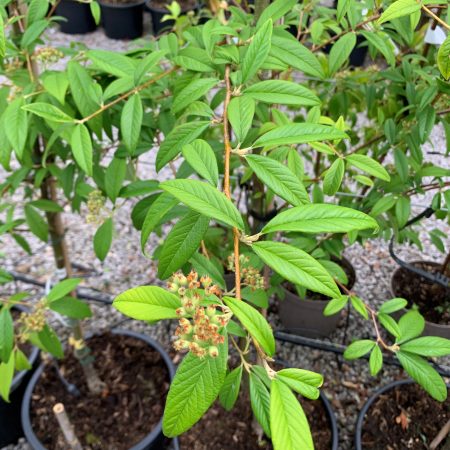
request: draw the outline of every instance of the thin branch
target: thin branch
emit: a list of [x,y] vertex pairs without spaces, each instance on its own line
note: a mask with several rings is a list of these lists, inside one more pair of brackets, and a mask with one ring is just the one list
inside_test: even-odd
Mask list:
[[448,30],[450,30],[450,25],[448,24],[427,7],[424,5],[422,5],[422,9],[430,16],[441,25]]

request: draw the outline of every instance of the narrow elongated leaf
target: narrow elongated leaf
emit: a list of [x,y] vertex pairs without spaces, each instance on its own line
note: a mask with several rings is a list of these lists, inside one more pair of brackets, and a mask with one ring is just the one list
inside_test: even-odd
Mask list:
[[405,299],[401,298],[394,298],[382,304],[378,311],[381,313],[390,314],[394,312],[398,311],[406,307],[408,302]]
[[134,60],[120,53],[114,51],[100,50],[88,50],[87,55],[94,64],[94,66],[106,72],[116,76],[119,78],[130,76],[130,77],[134,76],[135,68]]
[[345,170],[345,164],[341,158],[337,158],[327,170],[325,174],[323,185],[323,190],[326,195],[332,196],[338,191],[343,179]]
[[448,36],[439,48],[437,56],[437,61],[438,67],[442,75],[446,80],[450,79],[450,36]]
[[284,16],[287,12],[291,11],[293,7],[297,4],[297,0],[275,0],[266,8],[262,12],[259,18],[257,23],[257,27],[259,27],[266,23],[267,20],[270,19],[274,22]]
[[187,145],[182,148],[182,153],[185,159],[196,172],[205,179],[209,181],[212,185],[217,186],[218,182],[218,166],[216,157],[211,147],[205,140],[198,139]]
[[189,179],[178,179],[163,182],[159,185],[163,190],[172,195],[192,209],[206,216],[242,230],[244,226],[241,215],[232,202],[222,193],[215,188],[208,184],[197,180]]
[[87,175],[92,176],[92,165],[93,153],[91,137],[89,132],[85,125],[79,124],[74,127],[72,134],[71,141],[71,145],[73,154],[76,161],[80,167]]
[[59,204],[53,201],[44,199],[40,199],[33,201],[29,202],[29,205],[31,205],[43,211],[50,212],[63,212],[64,210]]
[[347,136],[344,132],[332,127],[324,125],[307,123],[294,123],[296,124],[284,125],[276,128],[262,135],[253,145],[253,147],[272,146],[298,144],[318,141],[342,139],[346,138]]
[[5,55],[6,49],[6,43],[5,34],[3,17],[0,17],[0,58],[3,59]]
[[264,63],[270,51],[273,26],[272,20],[268,19],[259,29],[254,36],[246,52],[242,64],[242,82],[244,83],[253,77],[259,69]]
[[146,74],[153,69],[156,65],[167,52],[164,50],[159,50],[153,52],[149,54],[141,60],[139,62],[136,67],[134,74],[134,81],[136,85],[140,84],[143,80]]
[[230,411],[233,407],[238,397],[241,383],[242,373],[242,366],[239,366],[228,373],[220,391],[219,396],[220,402],[226,411]]
[[269,391],[261,379],[255,373],[251,372],[249,373],[250,397],[251,405],[253,413],[267,436],[271,438],[270,423],[270,395]]
[[376,376],[381,369],[383,364],[383,355],[381,350],[379,346],[377,344],[373,349],[370,355],[369,362],[369,364],[370,372],[372,376]]
[[43,329],[36,335],[37,339],[36,341],[30,337],[31,342],[42,350],[47,352],[59,359],[64,356],[64,352],[62,346],[58,337],[54,330],[47,325],[45,325]]
[[158,321],[164,319],[172,319],[177,317],[176,311],[181,305],[180,299],[176,295],[156,286],[143,286],[130,289],[117,296],[114,300],[113,305],[118,311],[134,319],[149,321]]
[[4,123],[8,124],[5,128],[7,138],[19,158],[22,157],[28,133],[28,123],[26,111],[22,108],[24,105],[23,97],[20,97],[8,104],[3,116]]
[[430,394],[435,400],[443,402],[447,397],[447,388],[444,381],[440,376],[422,357],[402,350],[395,353],[401,364],[408,374]]
[[280,213],[275,217],[262,229],[262,233],[270,233],[276,231],[290,231],[308,233],[341,233],[372,228],[377,229],[379,224],[371,217],[359,211],[353,209],[331,204],[310,204],[288,209]]
[[378,21],[379,24],[399,18],[399,17],[408,16],[420,10],[421,6],[420,3],[415,0],[396,0],[384,11]]
[[132,155],[136,149],[139,140],[143,117],[143,108],[140,96],[136,93],[129,98],[122,109],[121,118],[121,134],[125,145]]
[[251,246],[253,250],[265,263],[291,283],[297,284],[315,292],[319,292],[333,298],[337,298],[341,296],[339,289],[333,279],[323,266],[307,253],[291,245],[279,242],[263,241],[258,241]]
[[71,297],[66,297],[53,301],[50,305],[50,309],[58,313],[71,318],[80,320],[92,316],[92,312],[87,304],[75,298]]
[[208,355],[204,358],[200,358],[190,353],[185,357],[180,365],[172,382],[167,398],[163,421],[163,432],[168,437],[178,436],[193,426],[210,407],[217,397],[225,379],[228,353],[227,342],[218,346],[219,352],[218,357],[213,358]]
[[40,215],[36,209],[28,204],[25,204],[24,210],[26,221],[32,233],[40,239],[46,243],[48,239],[48,225],[44,218]]
[[108,196],[114,204],[121,189],[126,173],[126,160],[118,158],[113,158],[111,162],[107,168],[105,172],[105,189]]
[[272,437],[272,442],[274,446],[274,450],[314,450],[314,447],[308,421],[300,404],[295,396],[288,387],[280,379],[276,378],[271,382],[270,403],[270,422]]
[[3,306],[0,310],[0,362],[7,363],[10,359],[13,348],[14,340],[14,327],[12,317],[9,309]]
[[369,157],[365,155],[357,154],[346,156],[345,160],[350,164],[366,172],[375,177],[385,181],[390,181],[390,177],[388,173],[380,163]]
[[9,359],[6,363],[0,362],[0,396],[4,401],[9,402],[9,395],[14,373],[14,354],[11,354]]
[[112,218],[107,218],[103,223],[97,230],[94,236],[93,243],[94,247],[94,251],[97,257],[100,261],[104,261],[110,249],[112,243],[113,235],[113,222]]
[[244,95],[240,96],[234,97],[229,104],[228,109],[228,117],[238,141],[241,143],[246,139],[247,134],[251,127],[255,111],[255,102],[251,97]]
[[359,340],[355,341],[348,346],[344,353],[344,357],[350,360],[359,358],[370,352],[376,344],[374,341],[365,339],[367,340]]
[[246,156],[246,160],[250,167],[256,174],[260,180],[279,196],[291,204],[296,206],[309,203],[310,200],[305,188],[302,183],[286,166],[271,158],[264,156],[253,154]]
[[335,42],[332,47],[330,52],[329,61],[329,75],[332,76],[342,67],[349,57],[356,44],[356,33],[349,33],[344,35]]
[[198,138],[209,125],[209,121],[193,121],[195,122],[190,122],[179,125],[172,130],[166,137],[159,149],[156,160],[156,168],[159,172],[163,167],[180,153],[184,145],[188,144]]
[[281,104],[301,106],[313,106],[320,105],[320,99],[309,89],[299,84],[290,81],[280,80],[266,80],[254,84],[243,91],[245,95],[259,101],[271,104]]
[[242,301],[242,300],[229,297],[224,297],[224,303],[228,306],[244,327],[270,357],[275,353],[275,340],[270,326],[265,318],[253,307]]
[[201,254],[197,253],[192,256],[190,261],[195,271],[201,276],[209,276],[213,281],[216,284],[223,289],[226,288],[224,279],[222,274],[213,262]]
[[395,66],[395,58],[394,47],[392,42],[388,34],[380,31],[379,32],[369,31],[362,31],[361,33],[367,41],[381,53],[384,57],[390,66]]
[[74,291],[79,284],[80,284],[81,280],[80,278],[69,278],[71,279],[66,279],[53,286],[49,293],[46,295],[48,302],[52,302],[59,299],[64,297]]
[[168,278],[188,261],[197,250],[208,228],[209,222],[208,218],[197,212],[189,211],[186,216],[181,219],[171,230],[166,239],[159,258],[158,271],[158,277],[163,280]]
[[60,123],[74,123],[75,119],[71,117],[55,106],[47,103],[41,102],[37,102],[22,106],[21,108],[47,120]]
[[206,94],[217,84],[219,80],[212,78],[201,78],[194,80],[190,83],[175,96],[172,106],[172,110],[174,113],[178,113],[190,105],[193,101],[197,100],[202,97]]
[[298,393],[307,398],[315,400],[319,398],[320,394],[319,388],[323,383],[323,379],[322,375],[307,370],[290,368],[277,372],[277,377],[293,390]]
[[411,340],[401,345],[401,350],[416,354],[423,356],[432,357],[437,357],[446,356],[450,354],[450,340],[441,337],[433,336],[425,336],[415,339]]

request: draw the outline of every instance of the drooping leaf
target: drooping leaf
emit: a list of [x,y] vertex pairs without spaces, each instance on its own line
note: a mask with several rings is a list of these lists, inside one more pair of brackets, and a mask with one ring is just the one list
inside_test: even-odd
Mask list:
[[0,396],[4,401],[9,402],[9,395],[12,382],[14,374],[14,356],[15,355],[11,354],[9,359],[6,363],[0,362]]
[[121,127],[120,125],[122,139],[125,145],[131,154],[133,154],[139,141],[143,117],[143,108],[140,96],[137,93],[129,97],[122,110],[121,117]]
[[388,6],[388,7],[382,14],[378,21],[379,24],[399,18],[399,17],[408,16],[412,14],[417,11],[419,11],[421,7],[420,3],[415,0],[397,0]]
[[103,223],[97,230],[94,236],[93,243],[94,247],[94,251],[97,257],[100,261],[104,261],[110,249],[112,243],[114,226],[112,218],[107,218]]
[[438,67],[442,75],[446,80],[450,79],[450,36],[448,36],[439,48],[437,56],[437,61]]
[[377,345],[376,345],[371,352],[369,359],[369,364],[370,372],[372,376],[376,376],[381,369],[383,364],[383,355],[381,350],[379,346]]
[[14,340],[14,329],[13,320],[9,308],[3,306],[0,310],[0,362],[4,363],[8,362],[11,356],[13,348]]
[[332,76],[342,67],[349,57],[356,44],[356,33],[347,33],[337,40],[333,45],[330,52],[329,59],[329,75]]
[[218,166],[216,157],[211,147],[205,140],[198,139],[189,144],[185,145],[182,149],[182,154],[191,167],[202,177],[210,182],[213,186],[217,186],[218,182]]
[[353,154],[344,158],[349,164],[358,168],[375,177],[385,181],[390,181],[390,177],[388,173],[384,167],[379,163],[373,159],[365,155],[359,154]]
[[22,108],[24,105],[24,101],[22,97],[19,97],[8,104],[3,116],[4,122],[9,125],[5,127],[6,137],[7,135],[8,140],[20,159],[22,157],[28,133],[28,120],[26,111]]
[[343,179],[345,170],[345,164],[341,158],[337,158],[327,170],[324,177],[323,186],[323,190],[326,195],[332,196],[338,191]]
[[196,253],[191,257],[190,261],[194,269],[200,277],[203,276],[209,276],[213,281],[216,284],[223,289],[226,288],[224,279],[222,274],[213,262],[200,253]]
[[297,4],[297,0],[275,0],[263,10],[259,18],[257,23],[257,27],[260,27],[267,22],[266,21],[270,19],[274,22],[284,16],[287,12],[291,11],[293,7]]
[[323,376],[314,372],[302,369],[289,368],[287,369],[283,369],[277,372],[277,378],[284,382],[286,384],[293,390],[298,393],[307,398],[315,400],[319,397],[320,393],[318,388],[323,385]]
[[172,110],[175,114],[181,111],[190,105],[193,101],[197,100],[202,97],[209,92],[218,82],[218,80],[214,78],[202,78],[198,79],[195,79],[190,83],[175,96],[172,106]]
[[46,243],[48,239],[48,225],[46,221],[39,213],[35,208],[28,204],[24,205],[24,210],[26,222],[30,229],[33,234]]
[[364,339],[366,340],[359,340],[355,341],[348,346],[344,353],[344,357],[350,360],[359,358],[370,352],[376,344],[373,340]]
[[398,311],[406,307],[408,302],[405,299],[401,298],[395,298],[390,300],[383,303],[379,309],[380,314],[381,313],[390,314],[394,312]]
[[105,189],[108,196],[114,204],[116,200],[122,187],[123,182],[125,178],[127,166],[125,159],[113,158],[110,163],[105,172]]
[[67,114],[57,107],[51,104],[43,102],[35,102],[23,106],[22,109],[23,109],[47,120],[59,123],[74,123],[75,119],[71,117]]
[[79,278],[72,278],[61,281],[54,286],[52,288],[46,296],[48,301],[52,302],[59,299],[64,297],[74,291],[79,284],[82,280]]
[[268,389],[260,378],[253,371],[249,373],[250,396],[251,405],[253,413],[267,436],[271,438],[270,423],[270,394]]
[[92,313],[88,305],[78,299],[71,297],[64,297],[50,303],[50,309],[58,313],[71,318],[80,320],[86,318],[91,317]]
[[219,397],[221,405],[223,406],[225,410],[230,411],[233,407],[238,397],[241,383],[242,373],[242,364],[234,369],[229,373],[227,375],[219,393]]
[[234,97],[228,105],[228,118],[232,126],[232,128],[239,142],[242,143],[245,139],[251,127],[255,111],[255,102],[251,97],[244,95],[240,96]]
[[88,130],[84,124],[79,124],[74,127],[72,134],[71,141],[71,145],[73,154],[76,161],[80,167],[87,175],[91,176],[93,175],[92,168],[93,151],[92,147],[92,143],[90,134]]

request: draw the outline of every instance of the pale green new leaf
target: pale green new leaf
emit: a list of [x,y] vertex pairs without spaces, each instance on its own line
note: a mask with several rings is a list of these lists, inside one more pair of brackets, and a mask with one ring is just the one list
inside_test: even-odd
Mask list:
[[65,104],[65,97],[69,84],[68,78],[66,73],[62,72],[51,72],[42,77],[42,83],[44,87],[47,92],[58,100],[61,104]]
[[24,105],[24,101],[22,97],[19,97],[8,104],[3,115],[4,124],[8,124],[5,128],[5,132],[9,142],[15,151],[18,157],[22,158],[28,133],[28,123],[26,111],[22,108]]
[[437,56],[437,61],[438,67],[442,75],[446,80],[450,79],[450,34],[441,45],[439,48]]
[[11,353],[10,357],[7,363],[0,363],[0,396],[4,401],[9,402],[9,395],[14,373],[14,362],[15,358],[13,353]]
[[46,297],[49,302],[52,302],[61,298],[73,292],[80,283],[82,281],[81,278],[69,278],[71,279],[66,279],[53,286],[49,293],[48,293]]
[[365,339],[366,340],[359,340],[355,341],[348,346],[344,353],[344,358],[351,360],[359,358],[365,355],[371,351],[377,343],[373,341]]
[[343,179],[345,170],[345,164],[341,158],[337,158],[327,170],[325,173],[323,184],[323,190],[326,195],[332,196],[338,191]]
[[272,437],[272,442],[274,446],[274,450],[314,450],[314,446],[308,422],[303,410],[298,400],[288,387],[280,379],[276,378],[271,382],[270,401],[270,422]]
[[390,181],[390,177],[388,173],[384,167],[379,163],[373,159],[365,155],[359,154],[354,154],[345,157],[345,160],[351,165],[358,168],[371,175],[382,180],[386,181]]
[[390,300],[383,303],[379,309],[380,314],[381,313],[390,314],[394,312],[398,311],[406,307],[408,302],[405,299],[401,298],[395,298]]
[[411,339],[418,337],[423,331],[425,327],[425,320],[419,312],[415,310],[410,310],[399,319],[398,324],[400,332],[400,336],[398,342],[399,343],[405,342]]
[[423,356],[432,357],[439,357],[446,356],[450,354],[450,340],[445,338],[434,336],[424,336],[409,341],[401,345],[401,350],[416,354]]
[[264,63],[270,51],[273,26],[272,20],[269,19],[261,26],[254,36],[246,52],[242,62],[242,82],[244,83],[253,77]]
[[396,0],[384,11],[378,21],[379,24],[399,18],[399,17],[408,16],[420,10],[422,4],[416,0]]
[[6,43],[3,17],[1,15],[0,18],[0,58],[4,58],[6,50]]
[[242,365],[240,365],[227,374],[225,380],[219,393],[219,399],[221,404],[225,410],[230,411],[233,407],[238,397],[241,383],[242,373]]
[[14,326],[12,317],[9,308],[3,306],[0,310],[0,362],[6,363],[10,359],[14,344]]
[[95,234],[93,239],[94,251],[97,257],[100,261],[104,261],[110,249],[112,243],[113,233],[113,222],[112,218],[107,218],[104,222],[97,230]]
[[137,320],[153,321],[157,321],[165,319],[173,319],[177,317],[176,311],[181,305],[180,299],[175,294],[171,293],[160,287],[156,286],[142,286],[130,289],[117,296],[114,300],[113,305],[116,309],[125,315]]
[[378,374],[382,367],[383,363],[383,355],[381,350],[379,346],[377,344],[373,349],[370,355],[369,360],[369,364],[370,372],[372,376],[376,376]]
[[71,145],[73,154],[76,161],[80,167],[87,175],[91,176],[93,175],[92,168],[93,151],[91,138],[90,134],[88,130],[84,124],[79,124],[74,127],[72,134],[71,141]]
[[202,359],[190,353],[185,357],[180,365],[172,382],[167,398],[163,421],[163,432],[168,437],[174,437],[179,435],[191,428],[204,414],[210,407],[217,397],[224,381],[226,373],[228,352],[228,345],[226,340],[225,343],[218,346],[219,352],[218,357],[213,358],[208,355]]
[[228,117],[234,132],[239,142],[242,143],[251,127],[255,111],[255,103],[253,99],[243,94],[242,96],[234,97],[228,105]]
[[356,34],[352,32],[344,35],[335,42],[332,47],[330,52],[329,59],[329,76],[333,76],[343,65],[349,57],[356,44]]
[[347,136],[344,132],[332,127],[324,125],[307,123],[295,123],[293,124],[285,125],[275,128],[259,137],[253,145],[254,147],[287,145],[294,144],[299,144],[318,141],[342,139],[346,138]]
[[244,90],[244,94],[254,99],[265,103],[274,104],[280,104],[300,106],[313,106],[320,105],[321,101],[311,90],[297,83],[283,80],[266,80],[254,84]]
[[250,154],[245,157],[248,164],[262,182],[274,192],[289,203],[296,206],[309,203],[310,199],[303,184],[286,166],[274,159],[268,157],[255,154]]
[[318,399],[320,395],[319,387],[323,384],[323,376],[319,374],[307,370],[292,368],[288,368],[277,372],[277,377],[293,390],[298,393],[307,398],[314,400]]
[[253,413],[267,436],[271,438],[270,423],[270,394],[268,389],[264,383],[259,377],[259,376],[252,371],[249,375],[250,400]]
[[75,119],[71,117],[57,107],[51,104],[42,102],[37,102],[25,105],[21,108],[32,113],[38,116],[53,122],[62,123],[74,123]]
[[209,184],[197,180],[189,179],[179,179],[166,181],[160,184],[161,188],[192,209],[206,216],[242,230],[244,229],[244,224],[241,215],[232,202],[221,192]]
[[270,267],[290,282],[304,287],[315,292],[319,292],[329,297],[336,298],[341,296],[339,289],[333,279],[323,266],[307,253],[286,243],[267,241],[254,242],[252,246],[253,251]]
[[290,231],[306,233],[344,233],[352,231],[372,228],[377,230],[378,224],[374,219],[366,214],[354,209],[331,204],[310,204],[288,209],[280,213],[275,217],[262,229],[262,233],[270,233],[276,231]]
[[270,326],[265,318],[253,307],[239,299],[228,297],[224,297],[223,301],[231,310],[243,326],[258,343],[265,352],[271,357],[275,351],[275,340]]
[[158,276],[162,281],[168,278],[185,264],[197,250],[208,228],[209,222],[208,218],[197,212],[189,211],[172,229],[165,240],[159,259],[158,270]]
[[208,181],[214,186],[217,186],[219,178],[217,160],[214,152],[209,144],[205,141],[201,139],[197,139],[190,144],[185,145],[182,149],[182,153],[185,159],[194,170],[201,176]]
[[136,93],[129,98],[123,107],[121,115],[120,129],[122,138],[125,145],[131,154],[133,154],[139,141],[143,117],[143,108],[140,96]]
[[217,84],[219,80],[212,78],[202,78],[198,79],[195,79],[190,83],[175,96],[172,106],[172,112],[177,113],[181,111],[190,105],[193,101],[197,100],[202,97],[210,91]]

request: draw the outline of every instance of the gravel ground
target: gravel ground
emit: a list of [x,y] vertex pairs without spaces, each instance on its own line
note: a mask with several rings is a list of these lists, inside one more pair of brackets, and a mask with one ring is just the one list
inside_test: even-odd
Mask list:
[[[155,265],[142,256],[139,246],[139,233],[131,226],[129,218],[132,205],[129,201],[115,213],[114,218],[116,235],[109,255],[103,264],[96,260],[92,246],[92,238],[97,226],[84,223],[82,218],[67,211],[65,218],[68,245],[75,261],[98,272],[98,276],[86,279],[83,285],[109,294],[113,296],[131,287],[144,284],[160,284],[156,277]],[[367,361],[347,363],[334,354],[295,345],[278,343],[279,357],[298,367],[314,370],[324,374],[325,380],[324,391],[334,407],[338,421],[340,436],[340,449],[349,450],[353,448],[354,429],[358,412],[368,397],[379,387],[404,376],[398,368],[386,365],[380,375],[374,378],[369,375]],[[368,241],[364,246],[357,244],[349,247],[344,254],[355,267],[357,278],[354,291],[375,306],[390,298],[390,278],[396,267],[395,262],[390,258],[386,242],[377,239]],[[51,248],[31,236],[30,241],[35,253],[30,257],[7,238],[3,258],[7,269],[28,274],[41,281],[46,281],[55,273]],[[108,306],[93,304],[93,318],[85,322],[86,332],[118,325],[124,328],[143,332],[158,340],[169,350],[173,326],[164,322],[154,326],[128,320],[124,322],[123,316]],[[67,45],[68,40],[83,42],[86,46],[122,51],[132,44],[107,39],[100,30],[85,36],[66,36],[53,29],[47,39],[54,45]],[[349,326],[345,333],[345,319],[330,338],[330,342],[341,343],[348,342],[353,338],[373,337],[373,331],[369,322],[365,321],[350,311]],[[406,260],[422,259],[425,255],[427,260],[442,261],[442,256],[423,234],[424,252],[408,246],[398,246],[398,255]],[[445,150],[445,137],[441,127],[436,127],[431,136],[431,143],[425,146],[425,152]],[[151,154],[143,162],[142,168],[148,178],[164,179],[171,175],[163,171],[156,176]],[[39,298],[43,291],[20,282],[9,284],[10,291],[27,291]],[[429,219],[421,225],[424,231],[439,228],[449,235],[450,226]],[[430,193],[414,200],[415,210],[419,211],[429,205]],[[438,155],[429,155],[429,160],[448,168],[448,161]],[[30,449],[24,440],[17,445],[5,448],[9,450]],[[154,248],[160,239],[152,234],[148,247]],[[270,321],[278,326],[277,319],[271,316]]]

